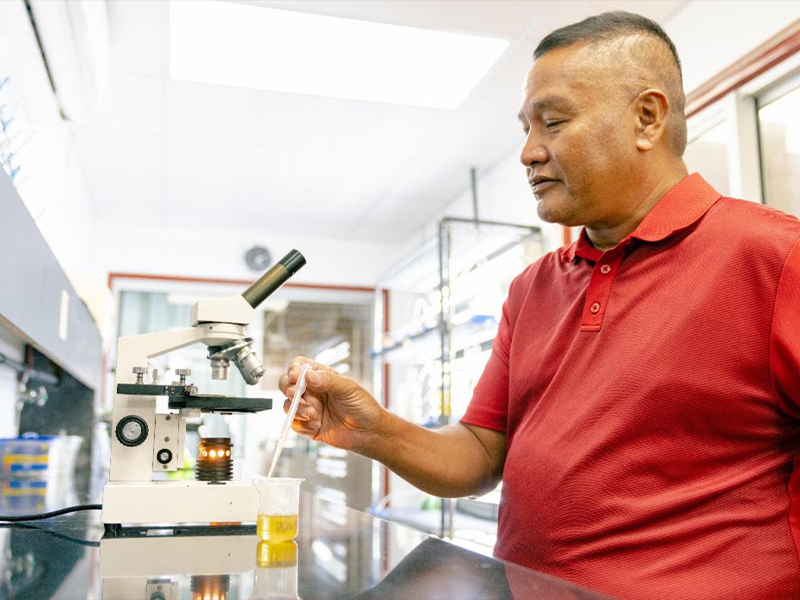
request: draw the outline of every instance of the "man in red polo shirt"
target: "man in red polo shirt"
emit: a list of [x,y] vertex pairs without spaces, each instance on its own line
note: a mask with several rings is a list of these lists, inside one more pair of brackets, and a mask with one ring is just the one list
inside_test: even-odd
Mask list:
[[[761,205],[722,197],[697,174],[688,175],[682,156],[687,141],[680,64],[673,44],[656,23],[630,13],[607,13],[552,32],[536,49],[519,116],[526,136],[521,158],[543,219],[583,229],[578,242],[544,256],[512,283],[492,355],[461,423],[430,432],[390,414],[354,382],[316,363],[308,378],[309,390],[293,427],[300,433],[375,458],[420,488],[443,497],[477,494],[504,480],[495,555],[625,599],[800,598],[800,469],[794,469],[800,432],[800,221]],[[302,361],[296,358],[280,387],[290,396]]]

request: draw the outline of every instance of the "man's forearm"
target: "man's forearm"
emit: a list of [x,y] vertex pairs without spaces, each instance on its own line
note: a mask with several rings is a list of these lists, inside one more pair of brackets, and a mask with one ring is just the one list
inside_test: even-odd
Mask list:
[[461,424],[450,425],[436,430],[428,430],[388,412],[382,425],[375,433],[375,438],[361,451],[364,455],[379,461],[400,476],[422,490],[441,497],[458,497],[479,494],[491,490],[499,481],[502,469],[495,464],[478,438],[469,430]]

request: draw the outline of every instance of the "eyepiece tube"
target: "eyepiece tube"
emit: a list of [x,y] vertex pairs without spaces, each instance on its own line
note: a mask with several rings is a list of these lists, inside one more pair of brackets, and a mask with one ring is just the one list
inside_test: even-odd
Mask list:
[[302,254],[296,250],[292,250],[241,294],[251,307],[255,308],[274,292],[293,275],[307,263]]
[[293,275],[307,263],[303,255],[298,250],[292,250],[278,262],[281,264]]

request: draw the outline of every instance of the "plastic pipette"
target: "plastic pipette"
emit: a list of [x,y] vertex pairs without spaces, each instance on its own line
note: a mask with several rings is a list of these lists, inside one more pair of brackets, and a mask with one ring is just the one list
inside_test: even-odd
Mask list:
[[288,413],[275,449],[271,465],[267,477],[271,478],[283,448],[294,418],[301,398],[306,389],[306,375],[311,369],[311,365],[305,363],[301,368],[294,394]]

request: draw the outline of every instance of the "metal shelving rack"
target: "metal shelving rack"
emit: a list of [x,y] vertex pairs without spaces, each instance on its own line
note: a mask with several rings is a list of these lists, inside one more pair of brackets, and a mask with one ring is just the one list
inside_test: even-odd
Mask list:
[[[422,245],[384,275],[376,286],[376,336],[372,354],[375,361],[375,391],[390,409],[424,426],[437,427],[456,422],[463,415],[475,384],[488,358],[497,329],[502,306],[511,280],[543,254],[543,237],[538,227],[507,223],[446,217],[439,222],[438,235]],[[414,522],[413,518],[395,517],[443,537],[454,537],[454,500],[442,500],[437,524]],[[395,488],[406,486],[406,496],[413,493],[409,485],[384,471],[381,475],[383,487],[377,496],[389,494],[389,479]],[[402,493],[392,492],[389,496],[393,508]],[[392,507],[385,512],[393,519]]]

